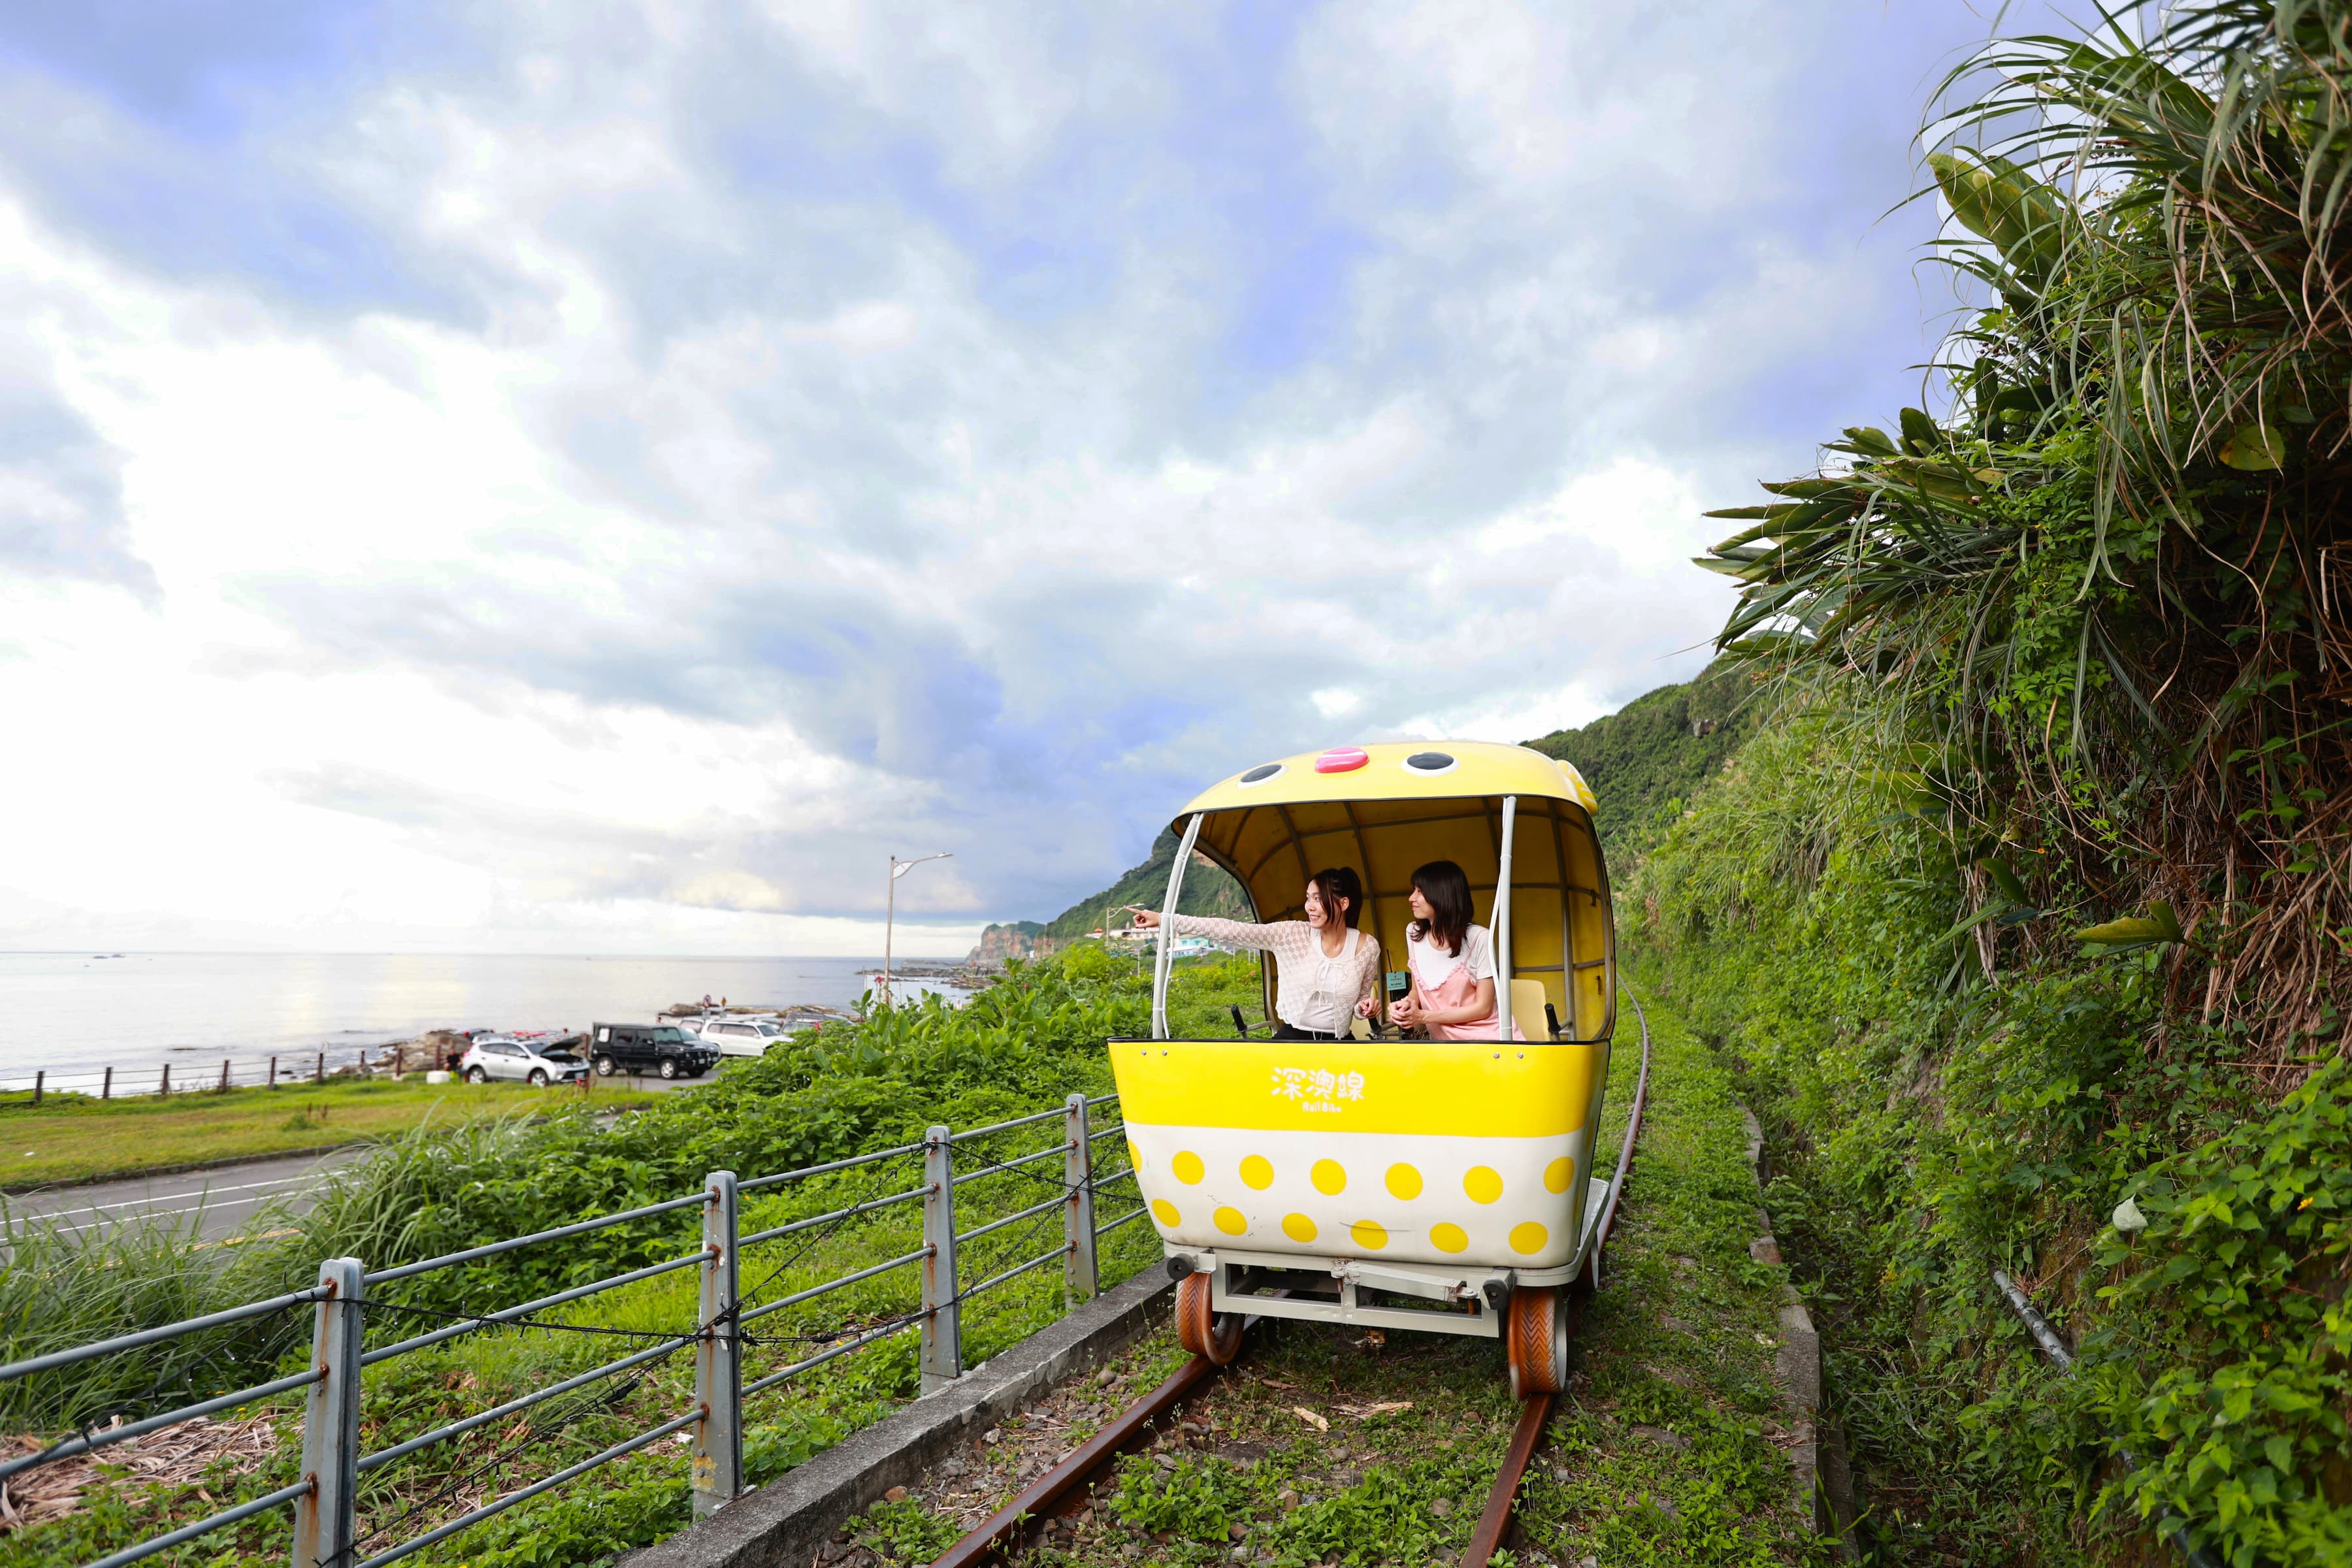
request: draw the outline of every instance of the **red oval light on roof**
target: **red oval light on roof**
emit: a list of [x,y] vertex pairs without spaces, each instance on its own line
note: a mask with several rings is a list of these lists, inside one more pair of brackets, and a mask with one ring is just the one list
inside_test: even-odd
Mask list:
[[1327,750],[1317,758],[1315,767],[1317,773],[1335,773],[1353,771],[1367,766],[1369,756],[1362,749],[1351,747],[1339,747]]

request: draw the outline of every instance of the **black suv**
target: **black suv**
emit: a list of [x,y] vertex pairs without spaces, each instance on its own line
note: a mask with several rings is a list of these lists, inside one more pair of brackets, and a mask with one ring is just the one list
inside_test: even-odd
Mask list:
[[721,1053],[671,1026],[596,1023],[592,1027],[590,1052],[597,1074],[608,1077],[624,1070],[634,1072],[651,1070],[665,1079],[702,1076],[720,1060]]

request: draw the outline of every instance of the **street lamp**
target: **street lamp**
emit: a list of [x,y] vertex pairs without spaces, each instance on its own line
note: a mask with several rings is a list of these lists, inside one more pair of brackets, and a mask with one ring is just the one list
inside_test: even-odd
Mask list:
[[917,865],[929,861],[952,858],[951,852],[941,853],[907,859],[891,855],[887,900],[886,904],[886,945],[885,964],[878,988],[886,1004],[894,1001],[891,991],[892,932],[895,916],[895,889],[897,881]]

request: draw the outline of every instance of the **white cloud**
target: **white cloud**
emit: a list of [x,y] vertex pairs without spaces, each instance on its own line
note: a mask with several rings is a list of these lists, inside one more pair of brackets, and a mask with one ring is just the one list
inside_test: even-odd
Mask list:
[[352,226],[342,255],[205,263],[67,202],[48,141],[0,142],[0,296],[23,328],[0,349],[0,377],[45,389],[120,486],[119,517],[68,570],[0,577],[0,704],[55,763],[6,774],[0,809],[45,831],[0,873],[0,945],[68,931],[91,941],[690,952],[874,951],[887,854],[956,850],[904,888],[901,951],[960,951],[982,919],[1047,914],[1122,868],[1176,801],[1242,762],[1340,739],[1420,732],[1514,739],[1576,721],[1695,668],[1724,595],[1682,562],[1713,534],[1696,513],[1804,458],[1776,437],[1790,373],[1878,300],[1874,258],[1771,209],[1801,185],[1790,93],[1821,64],[1786,8],[1755,1],[1706,30],[1591,9],[1334,5],[1256,44],[1202,16],[782,5],[751,21],[650,1],[474,16],[465,66],[388,68],[193,152],[89,88],[38,84],[80,116],[77,158],[176,159]]

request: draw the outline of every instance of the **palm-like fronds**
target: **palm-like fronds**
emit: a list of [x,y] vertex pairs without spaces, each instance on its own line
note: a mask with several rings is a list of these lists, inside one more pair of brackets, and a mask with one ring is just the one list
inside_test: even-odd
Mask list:
[[1942,248],[1994,301],[1953,335],[1946,359],[1956,403],[1942,424],[1906,409],[1900,437],[1851,428],[1816,475],[1774,486],[1771,503],[1715,514],[1748,522],[1702,562],[1745,584],[1719,642],[1751,660],[1861,676],[1894,690],[1943,750],[1953,830],[2044,837],[2093,900],[2131,907],[2159,898],[2228,936],[2211,999],[2225,1004],[2251,976],[2281,1039],[2317,1025],[2352,942],[2352,0],[2197,0],[2144,43],[2113,20],[2089,37],[1999,39],[1953,73],[1927,163],[1965,235]]

